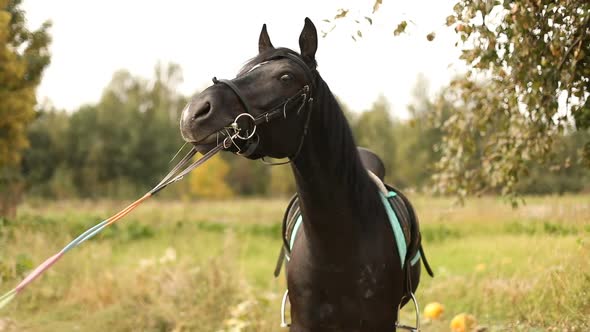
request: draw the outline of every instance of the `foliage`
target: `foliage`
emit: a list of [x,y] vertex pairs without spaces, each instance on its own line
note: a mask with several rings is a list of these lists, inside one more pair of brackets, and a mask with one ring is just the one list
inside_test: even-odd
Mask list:
[[[182,143],[177,128],[178,113],[186,99],[175,92],[173,82],[158,77],[158,72],[171,71],[160,65],[151,81],[123,72],[116,73],[97,104],[84,106],[72,113],[50,109],[40,111],[28,131],[31,148],[25,152],[22,165],[22,174],[26,181],[26,190],[30,195],[56,198],[89,197],[133,198],[151,188],[171,167],[170,158]],[[429,96],[428,80],[420,75],[415,84],[407,121],[395,118],[387,100],[380,96],[366,112],[355,112],[343,105],[344,112],[349,121],[358,144],[378,152],[385,162],[388,183],[407,190],[430,191],[435,162],[440,159],[442,134],[441,124],[449,118],[454,109],[449,102],[444,112],[436,112],[437,105]],[[189,181],[178,183],[160,195],[170,198],[183,198],[191,196],[224,198],[233,195],[259,196],[268,195],[289,196],[295,192],[295,185],[290,167],[272,167],[224,152],[215,163],[219,163],[224,171],[220,173],[208,163],[189,177]],[[556,144],[564,148],[559,150],[552,162],[551,172],[531,163],[530,168],[531,178],[517,186],[518,193],[576,192],[589,189],[584,183],[589,173],[573,160],[585,136],[577,132],[557,138]],[[568,163],[568,167],[556,167]],[[153,90],[159,86],[160,92]]]
[[[23,155],[22,166],[22,174],[26,178],[29,192],[39,195],[51,196],[54,195],[59,198],[65,197],[61,188],[55,188],[56,192],[53,191],[48,184],[56,178],[61,177],[57,174],[68,154],[66,148],[67,142],[64,138],[69,129],[68,113],[51,109],[39,111],[35,120],[31,124],[28,129],[28,139],[32,148],[25,150]],[[66,188],[71,185],[70,181],[60,181],[60,187]]]
[[24,12],[19,8],[21,0],[1,0],[0,5],[0,133],[0,166],[13,166],[19,162],[21,151],[27,146],[26,125],[34,119],[34,107],[36,103],[35,92],[43,71],[49,63],[50,56],[48,50],[50,39],[48,31],[50,25],[47,21],[37,31],[29,31],[25,26]]
[[[488,192],[499,192],[514,199],[522,186],[518,182],[527,178],[531,167],[542,167],[554,161],[560,138],[572,131],[590,131],[590,3],[585,0],[572,0],[557,2],[549,0],[457,0],[452,14],[446,17],[446,25],[455,29],[459,41],[455,45],[462,48],[462,57],[468,69],[466,74],[454,79],[435,103],[440,114],[432,113],[433,121],[441,126],[443,136],[435,169],[436,190],[441,193],[458,195],[461,199],[470,194],[480,194]],[[590,141],[586,140],[573,155],[580,156],[569,163],[590,166]],[[364,21],[354,16],[352,8],[343,8],[330,23],[345,18],[355,21],[360,29]],[[409,22],[405,20],[398,23],[392,34],[399,35],[406,31]],[[372,27],[375,10],[379,10],[382,1],[376,0],[372,12],[366,18]],[[430,41],[436,37],[432,31],[425,37]]]
[[186,101],[174,91],[180,82],[182,75],[179,66],[171,64],[167,66],[156,65],[153,83],[123,71],[115,73],[111,82],[105,91],[98,105],[86,107],[73,115],[69,133],[68,150],[72,152],[68,161],[73,169],[81,171],[74,174],[74,180],[80,188],[85,189],[81,194],[90,195],[95,191],[114,194],[112,187],[116,185],[116,181],[123,181],[132,185],[131,193],[148,190],[167,171],[169,158],[182,143],[177,131],[178,113]]
[[53,197],[91,196],[132,197],[148,190],[168,171],[170,158],[182,144],[178,129],[178,115],[187,99],[174,91],[182,78],[178,65],[156,65],[153,81],[136,77],[125,71],[115,73],[112,80],[105,89],[101,99],[96,105],[84,105],[71,114],[51,109],[40,111],[36,120],[29,129],[29,138],[34,144],[25,154],[22,171],[27,180],[30,193]]
[[232,190],[228,185],[225,180],[230,169],[229,165],[225,161],[219,154],[214,156],[197,170],[193,172],[189,175],[189,192],[196,197],[202,198],[225,199],[229,198],[233,196]]
[[230,169],[227,180],[234,192],[247,196],[258,195],[264,195],[268,193],[270,167],[260,162],[253,162],[248,159],[229,154],[226,154],[226,160],[230,165]]
[[[439,127],[440,119],[436,122],[434,118],[435,107],[429,96],[429,82],[423,75],[419,75],[412,91],[412,100],[408,108],[410,119],[406,122],[400,122],[394,130],[396,150],[394,169],[395,185],[406,188],[413,188],[422,191],[428,191],[432,184],[431,178],[434,171],[433,165],[440,157],[439,147],[442,137],[442,132]],[[441,118],[449,116],[442,113]]]
[[[447,25],[454,26],[463,47],[462,58],[469,67],[468,74],[453,80],[441,99],[445,105],[452,104],[453,114],[444,124],[445,137],[442,143],[442,156],[437,165],[438,174],[438,189],[442,192],[464,195],[499,189],[504,195],[514,195],[519,179],[527,176],[528,165],[553,159],[556,139],[574,122],[576,130],[587,130],[590,126],[590,83],[590,4],[586,0],[557,2],[547,0],[491,1],[460,0],[454,7],[454,14],[447,18]],[[586,141],[584,159],[587,164],[590,160],[590,141]]]
[[284,165],[282,166],[275,166],[270,169],[270,176],[269,193],[274,196],[276,195],[283,196],[293,195],[296,191],[296,187],[293,175],[292,174],[291,167]]
[[540,165],[532,162],[528,163],[528,175],[517,184],[516,189],[519,194],[549,194],[553,193],[562,194],[570,192],[590,191],[590,169],[575,161],[579,159],[584,143],[590,141],[590,132],[586,131],[575,131],[556,138],[553,144],[554,157],[548,163],[548,165]]
[[[391,171],[393,167],[397,142],[394,136],[394,125],[389,104],[384,96],[380,96],[374,103],[370,109],[362,113],[358,117],[352,124],[352,129],[358,146],[368,148],[380,156],[384,163],[387,171]],[[393,175],[392,172],[386,173],[386,177],[390,178]]]
[[48,31],[50,24],[46,21],[37,31],[29,31],[25,26],[25,13],[19,8],[21,0],[0,0],[0,215],[14,214],[14,209],[21,191],[22,185],[19,180],[17,169],[21,159],[22,150],[28,146],[26,127],[34,118],[34,107],[36,103],[35,91],[40,81],[43,72],[49,63],[50,57],[48,49],[50,38]]

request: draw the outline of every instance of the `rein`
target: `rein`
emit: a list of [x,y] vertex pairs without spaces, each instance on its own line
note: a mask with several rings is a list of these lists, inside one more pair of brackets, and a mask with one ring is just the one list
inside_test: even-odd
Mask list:
[[[169,185],[180,180],[190,172],[200,166],[232,142],[236,137],[240,136],[241,129],[236,126],[232,126],[234,132],[212,149],[206,153],[197,161],[190,163],[191,159],[196,155],[197,150],[193,147],[163,179],[153,188],[143,196],[112,216],[95,225],[81,234],[57,253],[47,259],[27,275],[17,286],[0,297],[0,309],[6,305],[31,283],[58,261],[69,251],[101,232],[105,228],[121,219],[146,200],[156,194]],[[225,130],[229,135],[229,130]]]

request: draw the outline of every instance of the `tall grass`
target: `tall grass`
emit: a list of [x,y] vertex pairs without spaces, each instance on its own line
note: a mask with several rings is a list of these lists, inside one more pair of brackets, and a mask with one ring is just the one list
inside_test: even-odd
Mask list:
[[[153,200],[141,206],[119,224],[70,253],[0,313],[0,331],[278,331],[280,299],[285,286],[284,277],[273,279],[272,272],[280,244],[280,221],[287,200],[241,199],[228,201],[207,201],[185,202]],[[421,305],[438,300],[447,310],[440,321],[423,321],[424,331],[448,331],[449,321],[456,314],[469,311],[490,331],[589,331],[590,325],[590,196],[529,197],[519,209],[514,210],[506,203],[492,197],[470,200],[462,207],[453,205],[450,199],[413,196],[422,225],[425,249],[437,276],[433,279],[423,276],[418,294]],[[9,289],[32,268],[86,228],[123,207],[126,201],[29,201],[20,210],[16,220],[0,220],[0,293]],[[412,311],[405,307],[403,318],[411,322]]]

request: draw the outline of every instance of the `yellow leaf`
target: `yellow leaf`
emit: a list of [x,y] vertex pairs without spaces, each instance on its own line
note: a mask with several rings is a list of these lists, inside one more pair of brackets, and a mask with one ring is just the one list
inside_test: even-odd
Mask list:
[[233,192],[224,180],[229,171],[229,166],[219,154],[210,159],[199,168],[190,174],[189,179],[189,191],[192,196],[203,198],[219,199],[228,198],[233,196]]
[[375,13],[379,8],[382,3],[382,0],[376,0],[373,7],[373,13]]
[[337,15],[336,14],[335,19],[338,19],[343,18],[348,14],[349,10],[345,9],[339,9]]

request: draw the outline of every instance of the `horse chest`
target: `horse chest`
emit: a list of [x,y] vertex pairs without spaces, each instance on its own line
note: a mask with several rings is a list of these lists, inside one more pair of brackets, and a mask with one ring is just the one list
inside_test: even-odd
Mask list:
[[292,322],[294,326],[305,326],[309,328],[317,328],[321,330],[356,331],[374,330],[367,328],[377,326],[392,326],[391,323],[395,321],[395,296],[392,283],[385,280],[384,275],[380,269],[375,267],[366,267],[355,273],[354,278],[340,273],[321,273],[313,274],[307,277],[294,278],[289,281],[289,297],[291,305]]
[[293,249],[292,258],[288,265],[288,284],[293,326],[317,327],[321,330],[355,331],[376,330],[368,327],[386,326],[395,321],[396,299],[399,295],[393,287],[397,284],[394,276],[398,273],[393,262],[394,257],[389,246],[387,253],[379,244],[379,241],[366,245],[350,259],[339,260],[335,262],[319,259],[306,243],[304,234],[298,244]]

